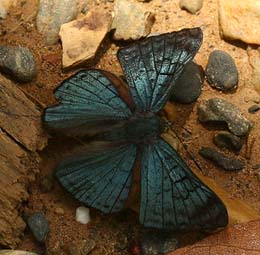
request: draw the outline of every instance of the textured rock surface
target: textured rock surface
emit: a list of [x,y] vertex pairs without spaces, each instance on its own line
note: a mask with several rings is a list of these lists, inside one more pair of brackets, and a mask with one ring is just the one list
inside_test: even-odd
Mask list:
[[45,240],[49,231],[49,225],[47,220],[42,212],[38,212],[36,213],[35,213],[31,216],[29,218],[27,222],[30,229],[31,230],[33,235],[38,242],[44,243]]
[[0,255],[38,255],[35,253],[26,251],[18,250],[0,250]]
[[204,147],[199,150],[199,154],[205,158],[210,160],[216,165],[222,168],[227,171],[236,171],[241,170],[244,168],[245,164],[241,160],[231,157],[219,152],[212,148]]
[[259,31],[260,23],[260,1],[258,0],[219,0],[219,14],[220,26],[224,37],[235,40],[238,39],[251,44],[260,44],[260,35]]
[[223,99],[213,98],[208,100],[207,100],[199,105],[198,110],[199,120],[202,122],[225,122],[232,133],[238,136],[242,136],[247,135],[252,125],[249,120],[246,119],[242,114],[239,109],[239,108]]
[[142,5],[131,0],[116,0],[114,8],[114,14],[115,14],[112,25],[112,29],[115,29],[114,38],[116,40],[137,40],[148,35],[154,22],[154,16],[151,12],[147,11]]
[[238,82],[238,71],[234,61],[231,56],[227,53],[223,51],[217,50],[216,50],[212,52],[211,51],[205,72],[206,74],[207,80],[211,86],[220,90],[225,91],[231,90],[235,88],[237,86]]
[[216,145],[221,148],[226,148],[233,151],[239,151],[242,147],[243,143],[242,139],[226,131],[220,131],[215,135],[213,140]]
[[193,14],[194,14],[200,10],[202,8],[203,4],[203,0],[180,0],[179,4],[181,9],[184,9]]
[[36,76],[37,72],[36,64],[34,58],[32,54],[28,48],[20,47],[4,46],[0,46],[0,70],[4,73],[9,74],[10,78],[16,80],[20,82],[28,82],[32,80]]
[[253,85],[258,93],[259,95],[260,93],[260,47],[256,50],[248,49],[247,54],[248,52],[249,60],[250,64],[253,70],[252,77],[251,81]]
[[63,60],[62,58],[63,67],[66,68],[80,64],[84,62],[89,63],[94,58],[97,51],[104,38],[109,30],[110,30],[112,19],[111,15],[108,13],[96,10],[94,10],[89,12],[84,16],[78,19],[68,23],[62,25],[61,29],[59,34],[61,38],[63,50]]
[[172,89],[170,100],[172,100],[181,103],[191,103],[197,100],[201,93],[202,86],[204,79],[204,73],[202,67],[193,62],[189,62],[191,63],[186,64],[182,74],[176,82]]
[[34,176],[38,169],[39,158],[35,150],[43,148],[46,144],[47,140],[41,128],[41,123],[40,112],[37,108],[20,90],[15,84],[0,75],[0,170],[1,174],[0,183],[0,203],[1,207],[0,214],[0,245],[15,247],[20,241],[21,236],[26,226],[23,220],[19,214],[19,210],[22,202],[26,201],[28,197],[27,188],[30,182],[34,180]]
[[37,30],[45,36],[47,44],[54,44],[59,41],[59,36],[58,36],[61,25],[68,22],[72,20],[76,17],[77,11],[77,0],[65,0],[61,1],[57,0],[40,0],[39,4],[39,8],[36,20]]
[[45,133],[43,130],[41,122],[41,111],[25,96],[23,92],[7,79],[0,75],[0,127],[7,133],[16,141],[21,144],[27,149],[31,151],[34,151],[43,149],[47,143],[47,138]]

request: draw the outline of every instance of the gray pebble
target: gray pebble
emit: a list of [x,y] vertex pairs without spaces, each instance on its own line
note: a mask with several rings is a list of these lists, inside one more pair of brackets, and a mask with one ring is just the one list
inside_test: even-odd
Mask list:
[[9,75],[11,79],[15,80],[19,82],[30,82],[37,74],[37,72],[36,63],[32,54],[29,49],[22,47],[4,46],[0,46],[0,71],[4,73]]
[[227,171],[236,171],[241,170],[243,169],[245,165],[244,162],[238,159],[229,157],[226,155],[217,151],[218,150],[216,150],[212,148],[204,147],[199,150],[199,154],[205,158],[210,160],[216,165],[222,168]]
[[27,222],[30,229],[33,235],[38,242],[43,243],[45,240],[49,231],[49,225],[47,220],[42,212],[38,212],[36,213],[35,213],[29,218]]
[[141,238],[141,250],[143,255],[151,255],[164,254],[177,249],[178,245],[178,240],[171,234],[164,231],[147,229],[143,231]]
[[260,106],[258,105],[251,105],[253,106],[249,107],[248,112],[253,114],[254,113],[255,113],[260,110]]
[[238,136],[243,136],[249,133],[250,129],[252,125],[250,121],[245,118],[240,111],[239,108],[223,99],[215,98],[213,98],[201,103],[198,108],[198,116],[200,121],[203,122],[217,122],[215,123],[223,122],[227,124],[229,131]]
[[231,56],[227,53],[223,51],[217,50],[215,50],[210,54],[206,69],[205,71],[207,80],[209,84],[213,87],[223,91],[233,90],[237,86],[238,82],[238,71],[234,61]]
[[193,14],[197,13],[202,7],[203,5],[203,0],[180,0],[179,5],[181,9],[184,9]]
[[221,148],[226,148],[233,151],[240,151],[240,150],[242,147],[243,143],[242,139],[237,136],[234,135],[226,131],[220,131],[215,135],[213,140],[216,145]]
[[195,102],[200,95],[201,93],[202,86],[204,79],[204,73],[202,67],[193,62],[189,62],[185,67],[183,71],[183,72],[174,85],[171,92],[170,100],[175,101],[181,103],[190,103]]

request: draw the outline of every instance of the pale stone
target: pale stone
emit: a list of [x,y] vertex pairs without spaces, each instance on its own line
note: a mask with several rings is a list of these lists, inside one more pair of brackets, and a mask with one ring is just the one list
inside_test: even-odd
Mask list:
[[77,0],[61,0],[63,1],[55,0],[40,0],[39,4],[39,8],[36,20],[37,30],[44,35],[47,44],[55,44],[59,39],[59,32],[61,25],[68,22],[72,20],[76,17],[77,13]]
[[151,12],[147,11],[145,7],[140,3],[134,2],[131,0],[116,0],[114,8],[114,17],[113,21],[112,28],[115,29],[114,38],[116,40],[137,40],[148,35],[151,31],[151,28],[154,22],[154,16]]
[[63,50],[63,56],[62,63],[64,68],[74,66],[80,64],[84,62],[90,62],[94,58],[99,47],[107,33],[110,30],[112,18],[110,14],[96,10],[94,10],[89,12],[85,15],[71,22],[62,25],[59,34],[61,38]]
[[219,13],[220,27],[222,31],[223,36],[228,39],[236,40],[238,39],[251,44],[260,44],[260,0],[219,0]]
[[255,50],[249,49],[248,51],[249,61],[251,66],[253,70],[252,77],[251,81],[256,91],[260,94],[260,54],[259,50]]
[[89,209],[87,207],[81,206],[77,208],[76,211],[76,221],[82,224],[87,224],[90,220]]
[[6,16],[11,7],[13,7],[17,4],[17,0],[0,0],[0,18],[4,19]]
[[18,250],[0,250],[0,255],[38,255],[35,253],[26,251]]
[[203,0],[180,0],[179,5],[181,9],[184,9],[193,14],[197,13],[202,7],[203,5]]

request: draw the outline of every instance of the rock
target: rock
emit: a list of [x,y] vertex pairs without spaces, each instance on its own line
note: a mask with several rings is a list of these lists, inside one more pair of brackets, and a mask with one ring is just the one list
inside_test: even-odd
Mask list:
[[195,102],[200,95],[201,93],[202,86],[204,79],[204,73],[202,67],[193,62],[189,62],[185,67],[183,71],[183,72],[174,85],[171,93],[170,100],[175,101],[181,103],[190,103]]
[[17,0],[1,0],[0,3],[0,19],[2,19],[6,18],[7,14],[10,9],[11,8],[15,6],[16,6],[17,2]]
[[207,80],[209,84],[213,87],[223,91],[226,91],[234,89],[237,86],[238,82],[238,71],[236,66],[231,56],[227,53],[223,51],[217,50],[215,50],[210,54],[206,69],[205,71]]
[[9,75],[10,77],[11,78],[20,82],[29,82],[34,79],[37,73],[36,63],[32,54],[29,49],[22,47],[4,46],[0,46],[0,71],[4,73]]
[[92,10],[82,17],[78,19],[68,23],[62,25],[61,29],[59,34],[61,38],[63,50],[63,60],[62,58],[63,67],[66,68],[77,65],[81,64],[85,62],[89,63],[94,58],[99,47],[107,33],[110,30],[112,19],[111,15],[109,13],[96,10]]
[[260,106],[258,105],[251,105],[253,106],[249,107],[248,112],[251,113],[255,113],[260,110]]
[[56,207],[58,208],[55,208],[55,213],[59,215],[64,215],[64,209],[60,207]]
[[242,147],[243,143],[242,139],[226,131],[220,131],[215,135],[213,140],[216,145],[221,148],[226,148],[233,151],[240,151],[240,150]]
[[43,243],[45,240],[49,231],[49,225],[47,220],[42,212],[37,212],[39,213],[34,213],[28,220],[28,225],[33,235],[38,242]]
[[30,183],[34,180],[36,172],[39,171],[39,156],[35,151],[39,149],[43,149],[47,142],[47,138],[44,134],[41,125],[41,113],[37,108],[22,92],[18,87],[9,80],[0,75],[0,170],[1,174],[0,183],[0,203],[1,207],[0,214],[0,246],[15,248],[21,240],[26,225],[20,214],[21,203],[25,203],[29,196],[27,189]]
[[69,247],[69,255],[86,255],[88,254],[95,248],[96,244],[95,240],[91,239],[86,239],[88,240],[82,240],[75,243],[72,243]]
[[40,0],[39,4],[38,15],[37,13],[36,23],[38,31],[44,35],[47,44],[51,45],[57,43],[59,39],[58,35],[60,30],[61,25],[75,19],[77,12],[77,0],[65,0],[61,1],[57,0]]
[[224,37],[228,39],[236,40],[238,39],[250,44],[260,44],[260,35],[259,31],[260,23],[260,8],[259,1],[253,0],[228,0],[230,1],[223,0],[219,0],[219,14],[220,28],[222,31]]
[[44,177],[40,184],[41,186],[41,190],[42,188],[43,192],[48,192],[52,190],[54,185],[54,179],[52,175],[48,175]]
[[37,255],[37,254],[32,252],[19,250],[0,250],[0,255]]
[[87,224],[90,220],[89,209],[83,206],[81,206],[77,208],[76,211],[76,221],[82,224]]
[[243,169],[245,165],[244,162],[238,159],[229,157],[223,154],[212,148],[206,147],[204,147],[199,150],[199,154],[205,158],[210,160],[216,165],[222,168],[227,171],[236,171],[241,170]]
[[42,150],[47,144],[47,136],[45,132],[42,127],[41,116],[41,111],[37,108],[35,104],[31,102],[17,86],[7,79],[0,75],[0,128],[1,128],[16,141],[22,145],[27,149],[34,152],[38,150]]
[[145,7],[140,4],[135,2],[131,0],[116,0],[114,8],[114,17],[112,25],[112,29],[116,29],[113,38],[116,40],[137,40],[148,35],[151,31],[151,28],[155,20],[154,16],[151,12],[147,11]]
[[249,50],[249,48],[247,52],[249,57],[249,62],[253,70],[252,78],[251,81],[255,89],[258,93],[260,96],[260,50]]
[[171,234],[164,231],[154,230],[144,230],[141,237],[141,246],[142,254],[145,255],[151,255],[164,254],[177,249],[178,245],[178,240]]
[[250,121],[245,118],[240,111],[239,108],[223,99],[215,98],[211,98],[200,104],[198,108],[198,116],[200,121],[203,122],[216,122],[216,123],[220,122],[224,122],[226,123],[229,130],[234,134],[238,136],[243,136],[247,134],[248,134],[252,125]]
[[203,5],[203,0],[180,0],[179,5],[181,9],[184,9],[193,14],[197,13],[202,7]]

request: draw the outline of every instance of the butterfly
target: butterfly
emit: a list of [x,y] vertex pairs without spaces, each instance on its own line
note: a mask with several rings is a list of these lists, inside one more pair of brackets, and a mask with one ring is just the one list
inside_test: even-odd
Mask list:
[[109,142],[113,145],[96,152],[81,153],[63,161],[57,166],[56,175],[61,185],[77,199],[88,206],[96,208],[105,213],[113,213],[122,210],[128,197],[133,177],[133,169],[138,159],[140,159],[141,183],[139,221],[146,227],[168,230],[181,231],[203,230],[207,231],[226,226],[228,222],[228,214],[225,206],[218,196],[198,179],[174,148],[159,136],[164,131],[164,122],[158,115],[168,100],[172,87],[182,72],[185,64],[192,60],[200,47],[203,35],[200,28],[191,28],[149,37],[118,50],[118,58],[125,75],[131,103],[121,97],[120,88],[122,82],[112,74],[105,71],[92,69],[80,71],[63,82],[56,90],[55,95],[60,102],[46,109],[44,115],[44,123],[49,127],[67,133],[72,133],[80,136],[91,130],[102,130],[97,137]]

